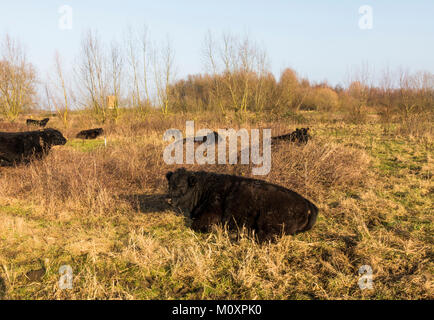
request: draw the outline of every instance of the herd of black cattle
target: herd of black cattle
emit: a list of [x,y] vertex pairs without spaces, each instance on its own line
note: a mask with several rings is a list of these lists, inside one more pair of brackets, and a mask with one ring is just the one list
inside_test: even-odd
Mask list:
[[[64,145],[67,141],[60,131],[51,128],[38,130],[22,132],[0,132],[0,167],[14,166],[22,164],[26,164],[30,163],[32,159],[36,159],[41,160],[50,150],[53,145]],[[96,128],[94,129],[84,130],[79,132],[75,137],[82,139],[94,139],[103,134],[103,128]],[[46,118],[42,120],[27,119],[25,123],[29,126],[35,126],[45,128],[50,118]]]
[[[311,202],[292,190],[260,180],[231,175],[200,171],[189,171],[182,168],[172,172],[167,172],[166,177],[169,185],[168,200],[172,206],[179,209],[192,219],[192,229],[201,232],[210,232],[212,225],[218,224],[226,225],[231,230],[238,230],[243,227],[255,232],[259,241],[270,240],[281,234],[294,234],[310,230],[315,224],[319,209]],[[52,146],[65,144],[68,140],[57,130],[48,128],[33,131],[21,132],[0,132],[0,167],[10,167],[29,163],[34,159],[40,160],[49,152]],[[270,138],[273,144],[283,141],[306,144],[310,137],[308,133],[309,128],[297,128],[294,132]],[[82,139],[94,139],[104,133],[102,128],[79,131],[76,137]],[[26,124],[45,128],[50,118],[40,120],[27,119]],[[214,130],[214,140],[217,144],[221,137]],[[203,142],[207,142],[208,135],[198,139]]]

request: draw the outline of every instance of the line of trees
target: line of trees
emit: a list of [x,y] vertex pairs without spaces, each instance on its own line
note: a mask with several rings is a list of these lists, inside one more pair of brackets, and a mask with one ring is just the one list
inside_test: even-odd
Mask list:
[[[325,83],[316,84],[298,76],[294,70],[288,68],[282,71],[278,79],[272,74],[266,51],[248,37],[239,37],[225,33],[218,41],[211,33],[207,34],[203,42],[204,73],[193,75],[175,81],[176,70],[174,50],[169,40],[159,46],[151,43],[147,26],[138,32],[128,27],[121,42],[114,40],[108,44],[101,41],[98,33],[90,30],[83,35],[78,56],[71,71],[66,70],[58,52],[54,57],[53,71],[43,84],[47,105],[56,111],[67,127],[69,111],[72,107],[89,108],[100,122],[118,118],[122,108],[132,108],[142,116],[152,109],[160,109],[162,113],[211,111],[223,114],[230,112],[271,112],[276,115],[303,110],[317,110],[327,112],[346,112],[352,121],[363,121],[369,108],[379,114],[384,122],[392,121],[397,115],[402,119],[411,119],[416,114],[428,114],[431,118],[434,102],[434,74],[427,72],[411,73],[403,69],[393,73],[387,68],[375,84],[366,65],[352,74],[345,88],[338,86],[333,87]],[[42,82],[37,77],[34,67],[27,59],[22,45],[7,35],[3,38],[0,54],[0,114],[13,120],[22,112],[27,112],[39,102],[37,88]]]
[[152,108],[158,108],[165,114],[169,113],[171,101],[168,92],[169,86],[173,81],[175,73],[174,56],[174,51],[169,40],[161,46],[151,45],[148,34],[148,30],[146,26],[140,31],[129,28],[125,31],[122,41],[113,40],[109,43],[103,42],[96,31],[89,30],[83,35],[78,55],[71,71],[72,76],[66,79],[64,68],[60,56],[56,52],[54,68],[54,78],[51,74],[45,88],[46,99],[50,107],[54,107],[67,125],[67,118],[68,110],[72,106],[91,110],[95,116],[100,122],[104,122],[108,119],[117,119],[122,108],[129,108],[137,111],[139,115],[144,115]]

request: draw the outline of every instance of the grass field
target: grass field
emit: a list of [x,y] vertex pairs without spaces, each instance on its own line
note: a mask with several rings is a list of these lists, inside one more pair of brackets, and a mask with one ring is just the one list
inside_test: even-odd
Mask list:
[[[318,112],[304,112],[300,118],[268,119],[253,115],[245,119],[216,117],[210,114],[169,115],[151,114],[141,117],[126,112],[116,123],[105,124],[107,147],[103,138],[84,142],[73,137],[80,130],[99,126],[85,113],[71,115],[70,127],[63,129],[60,119],[52,118],[48,126],[60,129],[69,140],[65,146],[54,147],[46,160],[15,168],[0,168],[0,298],[9,299],[434,299],[433,208],[433,150],[432,131],[418,137],[402,134],[398,123],[385,127],[373,118],[362,124],[345,123],[339,116],[328,118]],[[314,202],[320,210],[318,222],[310,232],[292,236],[282,236],[272,243],[258,244],[242,232],[236,241],[221,227],[208,234],[195,233],[189,227],[190,221],[169,207],[165,200],[166,186],[165,173],[175,167],[164,164],[162,155],[165,144],[161,138],[167,128],[185,129],[185,120],[196,120],[196,128],[272,128],[273,135],[285,133],[299,127],[310,126],[313,138],[305,147],[284,143],[273,149],[271,173],[260,178],[293,189]],[[249,166],[236,165],[185,166],[184,167],[252,176]],[[373,272],[373,289],[360,290],[358,270],[363,265],[371,265]],[[59,289],[59,267],[69,264],[73,271],[73,289]],[[12,124],[0,123],[0,131],[25,131],[24,118]]]

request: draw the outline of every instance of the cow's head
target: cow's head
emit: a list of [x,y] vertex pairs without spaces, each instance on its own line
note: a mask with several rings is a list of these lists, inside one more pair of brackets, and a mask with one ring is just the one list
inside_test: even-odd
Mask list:
[[50,147],[54,145],[62,145],[66,144],[67,140],[66,139],[62,134],[62,133],[57,130],[49,128],[41,131],[41,134],[43,141],[44,139],[44,143]]
[[172,172],[167,172],[166,177],[169,187],[168,197],[171,205],[175,207],[180,208],[185,211],[191,212],[198,201],[199,191],[200,190],[199,186],[198,179],[194,172],[190,172],[182,168]]

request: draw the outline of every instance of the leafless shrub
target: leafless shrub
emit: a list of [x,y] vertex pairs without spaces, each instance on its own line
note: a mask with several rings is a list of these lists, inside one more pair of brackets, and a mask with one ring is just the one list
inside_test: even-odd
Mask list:
[[9,119],[14,120],[24,110],[28,111],[35,104],[35,95],[36,73],[32,64],[27,61],[26,55],[22,46],[18,41],[13,39],[7,34],[3,38],[1,46],[0,69],[0,113]]

